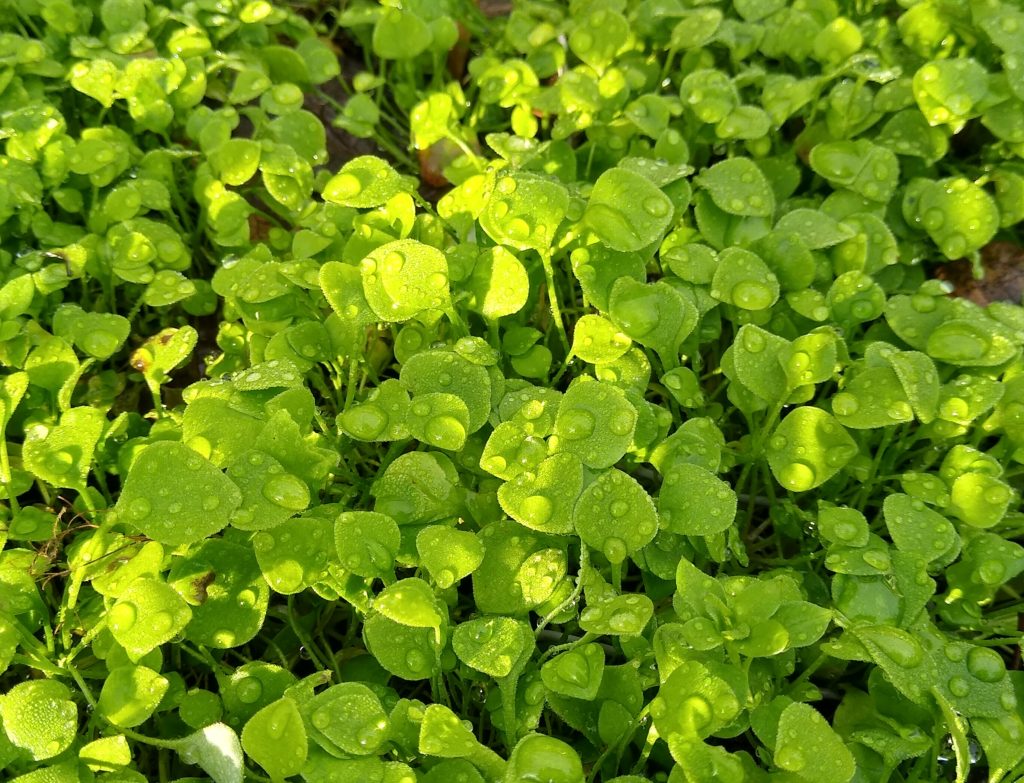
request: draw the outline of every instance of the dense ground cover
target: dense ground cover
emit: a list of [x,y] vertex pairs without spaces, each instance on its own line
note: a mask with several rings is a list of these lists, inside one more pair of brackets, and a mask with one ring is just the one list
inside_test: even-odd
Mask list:
[[1024,200],[1024,12],[1001,0],[521,1],[493,16],[458,0],[304,6],[227,0],[13,0],[0,9],[0,594],[0,776],[23,783],[300,779],[338,783],[448,783],[1017,781],[1024,777],[1020,646],[1024,449],[1024,314],[1018,301],[979,305],[951,294],[942,265],[963,258],[981,274],[983,249],[1015,253]]

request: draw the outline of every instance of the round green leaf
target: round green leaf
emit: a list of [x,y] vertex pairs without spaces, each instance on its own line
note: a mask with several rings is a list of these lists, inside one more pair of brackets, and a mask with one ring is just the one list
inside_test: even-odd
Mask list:
[[584,543],[600,551],[615,565],[652,541],[658,530],[658,517],[653,500],[635,479],[616,469],[610,469],[598,475],[597,479],[585,488],[573,510],[574,528]]
[[157,672],[144,666],[129,666],[116,667],[109,672],[104,682],[98,701],[98,711],[107,720],[119,727],[128,728],[137,726],[148,720],[155,710],[169,687],[169,681]]
[[362,260],[360,265],[364,293],[371,308],[382,321],[405,321],[426,310],[444,308],[450,305],[450,295],[448,287],[448,266],[444,254],[435,248],[415,240],[407,239],[388,243],[376,249]]
[[177,592],[165,583],[155,578],[144,577],[136,580],[121,594],[118,600],[107,612],[107,624],[116,641],[127,651],[131,659],[137,660],[155,648],[176,636],[191,620],[192,612],[188,605]]
[[801,492],[819,486],[837,473],[857,454],[857,446],[853,439],[833,417],[821,409],[809,406],[801,406],[792,411],[776,428],[768,444],[768,462],[773,474],[781,485],[792,491]]
[[282,698],[262,708],[246,722],[241,735],[242,748],[249,757],[263,768],[272,779],[283,779],[299,773],[305,764],[308,750],[306,732],[298,707],[291,698]]
[[16,684],[0,700],[0,716],[7,734],[13,744],[26,752],[35,760],[44,760],[58,755],[71,746],[77,732],[77,709],[66,686],[56,680],[35,680]]
[[668,196],[645,177],[626,169],[614,168],[608,170],[598,178],[591,192],[584,217],[585,224],[610,248],[620,251],[636,251],[648,246],[662,238],[673,217],[674,207]]
[[114,511],[120,519],[126,520],[147,536],[162,543],[174,546],[198,541],[217,532],[226,526],[232,514],[242,503],[242,493],[232,481],[207,460],[190,448],[178,442],[162,441],[149,446],[141,452],[129,471]]
[[679,463],[674,465],[666,475],[658,496],[658,508],[663,528],[671,532],[687,535],[707,536],[724,531],[732,525],[737,510],[737,497],[731,486],[703,467],[689,463]]
[[731,215],[762,217],[769,217],[775,212],[775,198],[769,182],[763,173],[751,159],[740,157],[735,157],[717,163],[700,174],[696,179],[697,184],[709,193],[713,202],[718,208]]

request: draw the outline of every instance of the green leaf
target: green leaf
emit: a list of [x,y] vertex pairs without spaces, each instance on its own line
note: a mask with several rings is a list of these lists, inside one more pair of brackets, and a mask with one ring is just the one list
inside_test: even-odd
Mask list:
[[110,772],[127,767],[131,762],[131,752],[126,738],[122,735],[117,735],[106,737],[102,737],[86,744],[79,750],[79,759],[87,765],[92,771],[105,771]]
[[363,209],[381,206],[400,193],[413,191],[414,183],[412,179],[399,174],[385,160],[372,156],[359,156],[348,161],[326,184],[323,189],[324,200],[330,203]]
[[552,453],[564,453],[576,455],[587,467],[597,469],[610,467],[622,457],[633,439],[638,413],[620,389],[603,382],[590,383],[579,381],[566,390],[558,410],[551,445]]
[[438,454],[416,452],[403,455],[390,464],[374,483],[370,492],[375,497],[374,511],[387,515],[400,525],[432,522],[455,514],[461,494],[456,489],[457,475],[450,461]]
[[209,539],[190,551],[188,555],[175,561],[169,573],[169,583],[193,606],[192,618],[187,630],[188,638],[205,646],[223,649],[245,644],[259,632],[266,614],[269,598],[269,589],[262,575],[256,558],[251,548],[225,539]]
[[553,692],[567,697],[591,701],[596,698],[605,668],[605,653],[598,644],[585,644],[571,650],[558,654],[543,665],[541,673],[545,686]]
[[661,736],[666,737],[676,735],[686,738],[702,738],[712,735],[731,722],[739,714],[740,706],[737,694],[728,682],[712,669],[697,661],[686,661],[676,668],[661,685],[657,696],[651,701],[650,710],[651,716]]
[[97,705],[100,714],[107,720],[116,726],[123,728],[130,728],[140,725],[150,718],[168,689],[169,681],[157,672],[142,665],[138,666],[121,666],[111,670],[104,681]]
[[891,537],[898,549],[918,555],[934,566],[940,567],[949,564],[959,552],[960,540],[953,525],[942,515],[925,507],[923,501],[912,499],[909,495],[893,494],[885,498],[883,508],[884,518]]
[[658,530],[658,517],[653,500],[636,480],[614,468],[603,472],[583,490],[573,510],[573,525],[583,542],[600,551],[615,565],[652,541]]
[[152,444],[140,453],[129,472],[115,508],[118,517],[129,522],[147,536],[159,542],[173,546],[195,542],[214,534],[226,526],[233,512],[242,504],[242,493],[230,479],[195,451],[179,443],[165,441]]
[[425,755],[447,758],[462,758],[472,755],[479,745],[473,734],[450,708],[437,704],[430,704],[423,710],[418,741],[418,750]]
[[736,514],[737,502],[736,494],[730,485],[716,477],[713,473],[698,465],[687,463],[674,464],[666,475],[658,496],[658,509],[664,529],[676,533],[687,535],[710,536],[728,529],[732,524]]
[[928,62],[917,70],[913,77],[913,93],[918,105],[930,125],[949,125],[953,132],[958,132],[967,120],[978,113],[977,105],[985,98],[988,91],[988,75],[983,67],[973,58],[967,57]]
[[739,248],[726,248],[720,255],[714,276],[711,282],[711,295],[715,298],[746,310],[763,310],[774,304],[778,299],[780,287],[778,280],[762,259],[752,252]]
[[521,669],[534,647],[533,633],[525,622],[501,616],[477,618],[458,625],[452,634],[452,646],[460,660],[475,669],[496,678],[504,678]]
[[62,304],[53,315],[53,328],[54,334],[68,340],[90,356],[100,359],[107,359],[122,347],[130,332],[130,322],[122,316],[109,313],[90,313],[73,304]]
[[630,277],[623,276],[614,282],[609,294],[608,314],[613,322],[626,335],[639,344],[653,349],[659,353],[664,363],[673,365],[680,345],[693,331],[697,324],[698,314],[696,307],[672,286],[663,281],[652,284],[645,284]]
[[992,239],[998,229],[1000,221],[999,209],[992,197],[975,183],[963,176],[958,176],[927,183],[920,193],[914,217],[923,227],[947,259],[954,260],[965,256],[982,247]]
[[416,57],[430,46],[433,37],[427,23],[414,12],[395,7],[386,7],[379,16],[373,30],[372,39],[373,53],[384,59],[410,59]]
[[107,625],[115,639],[128,653],[130,658],[137,661],[152,650],[173,638],[182,631],[192,618],[192,611],[179,594],[164,582],[152,577],[144,577],[135,580],[119,597],[107,614]]
[[441,525],[432,525],[423,528],[416,536],[416,546],[421,565],[425,568],[436,585],[442,589],[447,588],[474,572],[483,560],[484,550],[477,536],[472,532],[465,530],[458,530]]
[[603,635],[631,635],[640,634],[652,619],[654,608],[652,601],[646,595],[631,594],[611,597],[600,601],[589,603],[579,617],[580,627],[588,633]]
[[22,449],[24,467],[34,475],[54,487],[83,487],[90,472],[96,446],[108,422],[103,412],[91,407],[76,407],[65,411],[57,425],[49,430],[44,424],[37,424],[26,433]]
[[182,739],[173,741],[173,746],[181,759],[187,764],[196,764],[202,768],[214,783],[241,783],[243,779],[243,758],[242,749],[237,735],[233,729],[222,723],[214,723]]
[[858,453],[856,443],[835,418],[819,408],[804,406],[795,409],[776,427],[768,444],[768,461],[773,474],[781,485],[794,492],[803,492],[817,487],[834,476]]
[[899,181],[899,164],[895,153],[885,148],[873,144],[864,138],[854,141],[838,141],[816,145],[810,152],[809,161],[812,169],[835,186],[847,188],[872,201],[887,202],[893,195]]
[[282,698],[262,708],[246,722],[241,735],[241,745],[247,755],[263,768],[272,779],[283,779],[299,773],[307,759],[307,743],[306,732],[298,708],[292,699]]
[[234,186],[241,186],[250,180],[256,173],[260,162],[261,148],[259,143],[250,139],[232,138],[220,145],[209,153],[209,161],[216,175],[226,184]]
[[366,578],[383,577],[392,573],[393,564],[400,545],[400,533],[396,522],[386,515],[373,512],[353,511],[339,514],[335,524],[335,544],[338,556],[344,567],[350,571]]
[[469,278],[464,285],[471,296],[467,303],[470,308],[491,320],[514,314],[520,311],[526,303],[530,292],[530,285],[526,269],[516,256],[503,247],[499,246],[483,251],[477,258]]
[[328,688],[305,703],[302,708],[305,718],[311,727],[311,738],[332,755],[364,756],[377,754],[389,739],[390,729],[388,717],[375,693],[366,685],[359,683],[342,683]]
[[542,253],[547,252],[555,240],[558,228],[566,214],[569,204],[568,191],[561,183],[539,175],[521,171],[513,171],[499,176],[479,218],[480,224],[489,237],[497,243],[521,250],[535,250]]
[[412,355],[402,366],[400,378],[414,396],[435,393],[454,394],[462,399],[469,411],[469,433],[477,431],[486,421],[491,409],[491,379],[486,369],[465,359],[453,351],[429,350]]
[[696,183],[710,194],[711,199],[718,208],[731,215],[762,217],[769,217],[775,212],[775,198],[766,177],[753,161],[747,158],[737,157],[716,163],[696,177]]
[[369,616],[363,625],[363,636],[368,649],[384,669],[396,676],[408,680],[426,680],[440,671],[439,658],[440,652],[436,644],[436,633],[434,629],[404,626],[374,612]]
[[143,345],[132,354],[130,361],[131,366],[142,374],[156,398],[158,387],[168,380],[170,371],[184,362],[198,343],[198,334],[194,328],[186,326],[179,329],[171,328],[165,329],[147,340]]
[[445,619],[440,606],[429,585],[419,578],[406,578],[386,587],[374,600],[373,607],[377,612],[402,625],[414,627],[439,629]]
[[332,520],[314,516],[310,513],[271,530],[264,530],[252,537],[252,546],[263,577],[275,592],[283,594],[295,594],[325,578],[328,568],[336,562],[335,553],[323,542],[332,540],[334,525]]
[[856,770],[855,759],[838,734],[818,712],[808,705],[794,702],[784,709],[780,717],[773,756],[776,765],[802,779],[824,783],[849,783]]
[[378,248],[364,258],[360,265],[364,294],[369,305],[378,318],[387,321],[405,321],[427,309],[441,309],[451,306],[448,285],[448,265],[444,256],[438,249],[414,240],[408,239],[388,243]]
[[584,774],[581,761],[575,750],[568,744],[558,739],[538,734],[531,734],[518,741],[508,761],[506,778],[511,781],[547,780],[551,783],[584,783]]
[[414,396],[406,418],[406,423],[412,436],[423,443],[437,448],[452,451],[460,451],[465,444],[469,425],[469,412],[465,402],[454,394],[435,392]]
[[527,528],[548,533],[567,534],[572,531],[572,511],[583,488],[583,466],[579,458],[573,453],[558,453],[540,462],[535,470],[520,473],[498,489],[498,500],[505,513]]
[[626,169],[614,168],[607,171],[598,178],[591,193],[584,216],[584,222],[608,247],[620,251],[638,251],[661,239],[673,217],[674,206],[668,196],[646,178]]
[[70,747],[76,736],[78,719],[76,706],[71,700],[71,693],[66,686],[56,680],[36,680],[16,684],[0,700],[0,714],[7,736],[14,745],[23,750],[34,760],[44,760],[57,756]]

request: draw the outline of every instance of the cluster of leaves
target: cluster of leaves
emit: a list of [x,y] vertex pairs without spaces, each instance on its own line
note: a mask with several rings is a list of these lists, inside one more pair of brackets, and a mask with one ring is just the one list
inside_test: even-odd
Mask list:
[[[1024,466],[1024,309],[953,299],[928,264],[970,257],[996,237],[1014,243],[1024,208],[1024,15],[1010,0],[732,0],[522,0],[502,19],[453,0],[347,4],[325,11],[254,0],[13,0],[0,9],[0,545],[0,772],[21,783],[241,780],[383,783],[704,783],[850,783],[1022,778],[1024,768],[1020,634]],[[388,156],[329,160],[327,147],[336,130],[373,139]],[[419,193],[420,183],[446,188],[433,204]]]

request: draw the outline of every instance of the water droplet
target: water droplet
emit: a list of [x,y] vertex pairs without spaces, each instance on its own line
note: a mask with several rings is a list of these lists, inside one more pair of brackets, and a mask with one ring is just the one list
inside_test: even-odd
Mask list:
[[574,50],[578,52],[585,52],[591,49],[593,45],[593,39],[591,35],[584,30],[577,30],[573,32],[572,41],[572,45]]
[[332,724],[332,718],[330,710],[326,706],[315,711],[312,716],[312,722],[314,727],[322,731],[327,729]]
[[802,751],[794,745],[786,744],[778,750],[775,756],[775,762],[781,768],[791,772],[795,772],[803,769],[806,763]]
[[625,560],[627,553],[627,548],[625,542],[616,537],[608,537],[604,542],[602,550],[605,556],[611,563],[616,564],[620,563]]
[[1005,567],[1000,561],[994,560],[983,561],[978,567],[977,571],[980,581],[984,584],[992,586],[1001,584],[1005,576]]
[[544,526],[550,519],[553,512],[553,505],[550,499],[542,495],[531,495],[524,499],[521,505],[520,512],[522,517],[537,526]]
[[427,665],[427,660],[425,655],[419,650],[413,649],[408,651],[405,657],[405,662],[408,668],[417,674],[424,671]]
[[954,676],[947,683],[950,693],[956,697],[964,697],[968,695],[971,689],[968,681],[962,677]]
[[425,435],[431,443],[442,448],[453,450],[460,448],[465,441],[466,435],[466,429],[460,421],[453,416],[445,415],[432,417],[425,425]]
[[838,416],[851,416],[857,413],[859,407],[859,403],[855,396],[847,392],[841,392],[833,397],[832,402],[832,408],[834,413]]
[[612,433],[619,436],[624,436],[628,434],[633,430],[634,424],[634,417],[627,411],[623,411],[614,414],[609,423],[609,428]]
[[988,683],[994,683],[1000,681],[1005,673],[1005,667],[1002,658],[993,650],[982,647],[973,647],[967,655],[967,667],[969,672],[980,681]]
[[581,440],[587,438],[593,433],[595,425],[595,418],[589,411],[578,408],[570,408],[559,417],[559,434],[567,440]]
[[345,199],[351,198],[359,194],[362,190],[362,185],[357,177],[349,173],[340,173],[332,180],[330,193],[338,198]]
[[814,468],[806,463],[795,461],[779,468],[778,478],[781,484],[792,491],[806,491],[815,485],[816,477]]
[[305,483],[297,477],[290,474],[282,474],[269,478],[264,484],[261,491],[264,498],[278,506],[290,511],[301,511],[308,506],[310,499],[309,490]]
[[150,515],[152,508],[150,503],[147,499],[139,497],[129,502],[127,511],[130,518],[137,521],[144,519]]
[[135,624],[138,616],[138,612],[136,606],[130,602],[122,601],[115,604],[108,613],[108,623],[110,627],[115,633],[129,631]]
[[556,666],[556,671],[560,679],[571,685],[583,689],[589,684],[589,667],[583,654],[573,651],[559,655]]
[[522,241],[526,239],[530,236],[531,230],[530,224],[524,219],[520,217],[514,217],[505,224],[505,230],[510,238]]
[[774,294],[769,287],[760,282],[751,280],[744,280],[734,286],[731,296],[733,303],[739,307],[749,310],[759,310],[769,307],[774,300]]
[[644,210],[653,217],[662,217],[666,215],[670,209],[670,205],[666,199],[662,197],[653,196],[644,200],[643,205]]
[[209,495],[203,499],[202,505],[204,510],[208,511],[212,511],[219,507],[220,503],[220,498],[215,495]]
[[374,403],[364,403],[345,412],[341,417],[342,427],[356,437],[365,440],[371,440],[376,438],[384,432],[389,420],[388,414],[384,410]]
[[149,625],[152,632],[156,634],[161,635],[165,633],[173,627],[174,619],[171,613],[167,611],[156,611],[149,619]]
[[879,571],[887,571],[891,566],[891,560],[888,554],[883,551],[875,549],[867,549],[862,553],[862,557],[865,563]]

